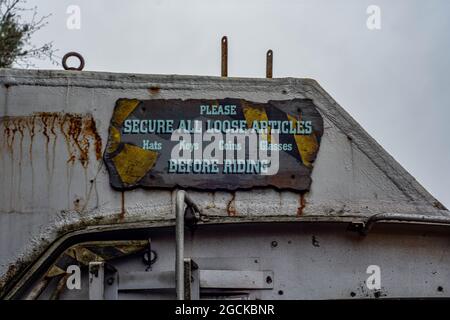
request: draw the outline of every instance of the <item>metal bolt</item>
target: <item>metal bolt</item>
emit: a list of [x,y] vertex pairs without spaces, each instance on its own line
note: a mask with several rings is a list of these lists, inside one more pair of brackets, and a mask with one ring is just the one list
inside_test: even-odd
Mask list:
[[271,244],[272,247],[274,248],[278,246],[278,245],[277,241],[272,241]]
[[267,276],[266,279],[266,283],[271,284],[272,282],[272,278],[269,276]]

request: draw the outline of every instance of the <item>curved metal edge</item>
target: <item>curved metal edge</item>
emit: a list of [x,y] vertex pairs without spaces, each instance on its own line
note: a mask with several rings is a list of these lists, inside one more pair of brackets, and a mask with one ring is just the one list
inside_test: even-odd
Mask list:
[[[374,224],[381,222],[396,223],[403,223],[414,222],[418,224],[435,225],[450,225],[450,216],[450,212],[446,211],[449,215],[449,217],[441,216],[432,217],[437,219],[425,219],[430,216],[411,214],[387,213],[376,214],[368,218],[357,216],[344,216],[337,217],[315,216],[295,217],[297,216],[271,216],[254,218],[250,217],[236,217],[208,216],[208,219],[202,220],[197,223],[200,225],[218,225],[248,223],[284,223],[288,222],[315,223],[326,223],[349,224],[357,227],[352,231],[359,231],[362,235],[366,235],[370,230]],[[11,287],[6,289],[5,293],[0,298],[5,300],[14,299],[15,294],[26,284],[32,274],[40,268],[51,255],[56,250],[67,241],[74,237],[96,233],[138,229],[172,227],[176,224],[176,220],[165,220],[132,222],[117,224],[109,224],[89,226],[82,229],[71,231],[54,240],[50,245],[45,248],[39,256],[31,262],[29,266],[13,275],[9,281],[15,282]]]
[[363,228],[361,229],[361,233],[365,236],[369,232],[376,223],[385,222],[413,223],[420,224],[446,225],[450,225],[450,216],[435,216],[428,214],[413,214],[391,213],[379,213],[381,214],[376,214],[368,218],[364,224]]
[[[34,257],[25,258],[25,261],[29,261],[28,266],[15,272],[7,281],[14,283],[8,288],[4,287],[5,292],[0,297],[0,299],[13,299],[16,294],[25,284],[34,272],[35,272],[44,264],[54,251],[58,250],[65,242],[69,241],[73,238],[80,236],[105,232],[121,231],[139,229],[173,227],[177,222],[173,218],[169,220],[158,220],[108,224],[87,226],[81,229],[69,231],[53,241],[52,243],[44,248],[38,256]],[[296,222],[315,223],[319,222],[328,223],[349,223],[353,221],[357,221],[358,217],[348,217],[337,219],[330,217],[313,216],[309,217],[285,216],[272,216],[253,218],[255,217],[235,217],[213,216],[208,216],[207,219],[202,219],[198,221],[198,225],[229,225],[247,223],[285,223]]]

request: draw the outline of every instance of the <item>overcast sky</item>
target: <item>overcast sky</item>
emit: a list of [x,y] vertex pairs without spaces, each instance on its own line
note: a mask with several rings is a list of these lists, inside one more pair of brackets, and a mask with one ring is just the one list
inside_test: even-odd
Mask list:
[[[79,51],[86,59],[86,70],[159,74],[220,75],[220,38],[226,34],[229,39],[229,76],[248,77],[265,77],[265,53],[269,48],[274,50],[274,77],[305,77],[315,79],[392,155],[429,191],[446,206],[450,206],[450,0],[412,1],[351,0],[255,1],[229,0],[225,1],[101,0],[28,0],[28,5],[36,5],[41,14],[52,13],[47,27],[35,35],[34,43],[53,41],[59,56],[69,51]],[[370,4],[380,7],[381,29],[369,30],[366,22],[370,15],[366,11]],[[68,10],[69,5],[79,6],[81,14],[80,30],[67,28]],[[38,68],[58,68],[46,61],[36,63]]]

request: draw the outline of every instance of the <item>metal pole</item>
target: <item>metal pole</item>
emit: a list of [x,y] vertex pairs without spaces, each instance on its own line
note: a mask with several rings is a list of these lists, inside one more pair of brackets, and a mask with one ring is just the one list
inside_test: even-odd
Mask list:
[[176,195],[176,259],[175,263],[176,283],[176,290],[177,300],[184,300],[184,236],[184,222],[185,200],[186,191],[179,190]]
[[266,78],[272,78],[273,74],[273,52],[272,50],[268,50],[266,54]]
[[223,36],[221,40],[221,76],[223,77],[227,77],[228,73],[228,46],[227,37],[225,36]]

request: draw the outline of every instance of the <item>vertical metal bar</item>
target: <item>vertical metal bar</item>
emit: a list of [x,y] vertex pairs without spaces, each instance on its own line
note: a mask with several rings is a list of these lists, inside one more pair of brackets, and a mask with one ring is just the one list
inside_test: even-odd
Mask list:
[[223,77],[227,77],[228,75],[228,41],[226,36],[223,36],[221,40],[221,76]]
[[104,294],[105,300],[118,300],[118,285],[119,279],[118,272],[114,271],[114,272],[109,271],[107,275],[105,275]]
[[267,52],[266,57],[266,78],[272,78],[273,74],[273,51],[269,49]]
[[177,300],[184,300],[184,222],[185,200],[185,191],[179,190],[176,195],[176,259],[175,263],[176,283],[176,290]]
[[200,285],[198,265],[190,258],[184,258],[184,266],[185,288],[185,300],[200,300]]
[[185,294],[184,299],[187,300],[191,300],[192,298],[191,278],[192,276],[192,260],[188,258],[185,258],[184,261],[184,278],[185,284],[184,288],[185,290]]
[[104,262],[90,262],[89,265],[89,300],[104,300],[105,296],[104,295]]
[[191,274],[191,280],[192,278],[191,285],[191,300],[200,300],[200,285],[199,270],[198,265],[194,262],[196,261],[192,261],[191,266],[192,267]]

